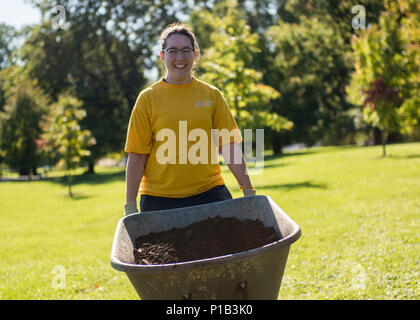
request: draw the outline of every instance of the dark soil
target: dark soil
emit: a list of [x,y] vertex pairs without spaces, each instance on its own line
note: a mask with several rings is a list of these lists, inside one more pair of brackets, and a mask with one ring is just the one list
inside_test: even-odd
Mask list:
[[248,250],[260,247],[266,244],[280,240],[279,236],[275,231],[273,227],[264,227],[263,223],[259,220],[253,220],[247,219],[243,220],[233,217],[224,217],[216,216],[216,217],[196,222],[182,228],[173,228],[169,230],[150,234],[136,238],[135,244],[134,255],[136,264],[164,264],[189,261],[216,257]]

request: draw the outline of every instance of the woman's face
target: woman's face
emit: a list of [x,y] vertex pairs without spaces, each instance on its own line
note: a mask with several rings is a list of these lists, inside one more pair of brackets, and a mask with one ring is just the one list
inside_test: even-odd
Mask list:
[[164,63],[167,71],[167,76],[166,80],[170,83],[181,84],[189,83],[187,82],[191,81],[193,63],[195,58],[196,54],[190,40],[187,36],[180,34],[173,34],[166,39],[166,47],[162,53],[161,51],[161,59]]

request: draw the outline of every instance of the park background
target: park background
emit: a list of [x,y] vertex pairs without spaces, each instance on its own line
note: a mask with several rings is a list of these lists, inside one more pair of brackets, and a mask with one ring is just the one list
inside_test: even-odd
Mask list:
[[[114,229],[122,214],[125,195],[124,173],[125,157],[123,150],[129,115],[139,92],[163,75],[164,69],[159,60],[159,34],[165,26],[176,21],[189,23],[197,34],[201,55],[195,76],[216,86],[223,92],[241,129],[265,129],[265,158],[263,174],[250,176],[259,193],[268,195],[302,227],[302,238],[292,247],[279,295],[279,299],[419,299],[420,127],[419,72],[420,60],[419,3],[413,0],[381,1],[377,0],[355,1],[268,1],[59,1],[26,1],[39,13],[40,21],[19,27],[0,21],[0,228],[2,245],[0,251],[0,299],[135,299],[136,294],[124,275],[111,268],[109,258]],[[239,188],[224,164],[223,175],[234,197],[240,197]]]

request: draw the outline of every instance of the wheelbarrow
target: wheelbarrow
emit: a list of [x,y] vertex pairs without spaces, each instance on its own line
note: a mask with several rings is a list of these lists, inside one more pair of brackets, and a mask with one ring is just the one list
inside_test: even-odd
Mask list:
[[[211,299],[226,300],[240,300],[244,299],[257,300],[276,300],[278,296],[291,244],[298,240],[301,234],[300,227],[268,196],[253,196],[240,198],[196,206],[166,210],[132,214],[124,217],[118,222],[112,246],[111,257],[111,266],[117,270],[125,272],[141,299],[164,300],[192,299],[197,300],[207,300]],[[133,249],[135,245],[135,239],[151,232],[157,232],[184,227],[198,221],[217,216],[226,217],[235,217],[241,219],[259,219],[267,227],[273,227],[281,239],[268,244],[251,250],[211,258],[177,263],[146,265],[135,264]]]

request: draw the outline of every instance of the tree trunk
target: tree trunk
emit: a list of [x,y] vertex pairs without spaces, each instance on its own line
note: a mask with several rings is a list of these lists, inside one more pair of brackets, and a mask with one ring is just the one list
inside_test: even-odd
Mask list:
[[385,130],[381,130],[381,140],[383,152],[383,157],[387,157],[386,148],[386,144],[387,134]]
[[373,143],[374,145],[378,145],[382,144],[382,131],[376,127],[374,127],[373,132]]
[[94,170],[94,162],[93,160],[89,160],[88,165],[88,169],[85,173],[89,174],[93,174],[95,173]]
[[282,143],[278,133],[276,133],[274,132],[272,136],[272,143],[273,153],[276,155],[282,154]]
[[18,171],[20,176],[28,176],[30,172],[28,168],[21,167]]
[[69,172],[67,175],[68,189],[69,195],[72,199],[73,197],[73,196],[71,188],[71,182],[72,178]]

